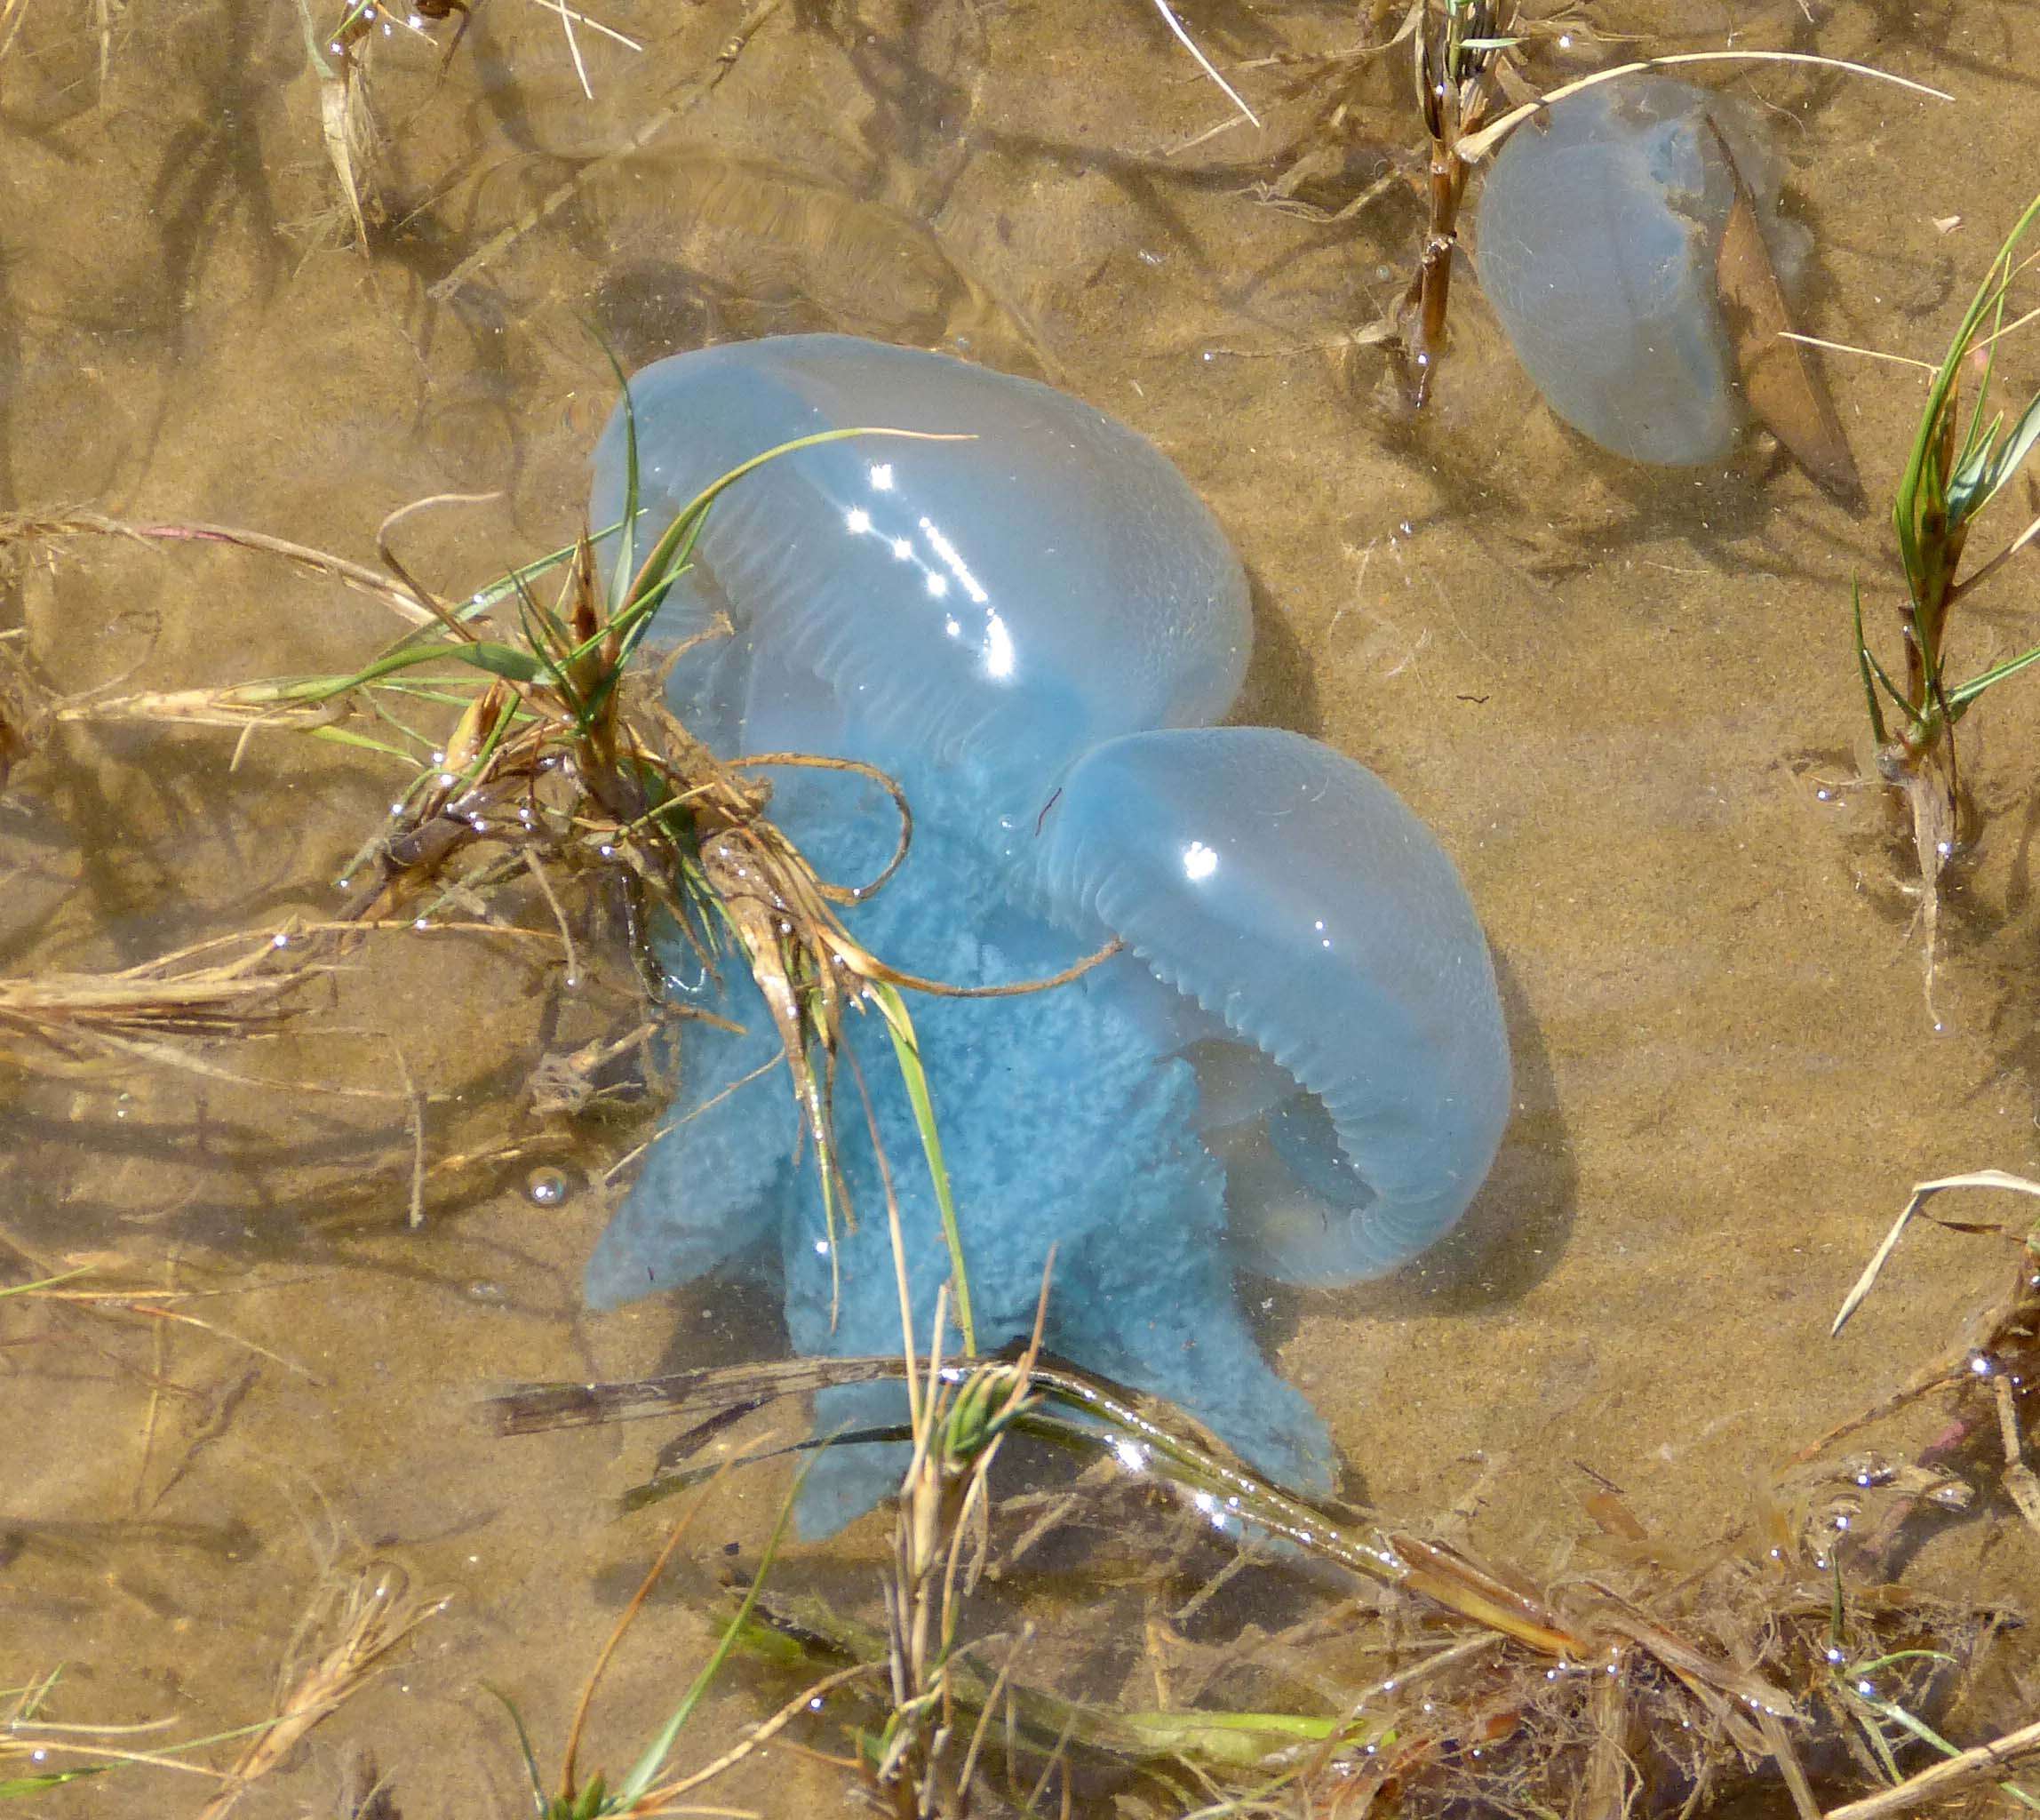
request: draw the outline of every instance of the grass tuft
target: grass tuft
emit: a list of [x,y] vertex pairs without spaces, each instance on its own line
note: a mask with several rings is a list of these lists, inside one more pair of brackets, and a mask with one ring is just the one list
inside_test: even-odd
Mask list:
[[2037,196],[2009,231],[1958,324],[1933,377],[1893,505],[1893,519],[1907,595],[1900,611],[1903,662],[1889,667],[1875,654],[1865,631],[1860,586],[1852,595],[1853,645],[1882,778],[1907,809],[1918,875],[1925,988],[1932,1017],[1942,875],[1956,850],[1961,786],[1954,730],[1984,693],[2040,660],[2040,644],[1957,682],[1948,672],[1955,610],[2040,537],[2039,514],[1980,563],[1963,572],[1970,538],[1984,513],[2025,466],[2040,439],[2040,395],[2029,400],[2010,422],[1992,395],[1997,343],[2036,318],[2032,310],[2007,323],[2012,287],[2037,256],[2020,250],[2040,216]]

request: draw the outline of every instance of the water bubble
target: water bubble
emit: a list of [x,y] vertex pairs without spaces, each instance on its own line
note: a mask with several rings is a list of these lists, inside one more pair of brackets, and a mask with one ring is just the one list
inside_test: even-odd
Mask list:
[[570,1185],[564,1173],[555,1167],[541,1166],[533,1169],[527,1178],[526,1190],[529,1198],[536,1205],[547,1208],[559,1206],[564,1203],[570,1193]]

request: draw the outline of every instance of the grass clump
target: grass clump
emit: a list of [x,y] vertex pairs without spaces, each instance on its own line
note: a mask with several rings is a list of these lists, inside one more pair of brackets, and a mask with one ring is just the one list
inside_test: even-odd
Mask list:
[[782,1541],[798,1488],[781,1505],[754,1577],[717,1643],[657,1733],[615,1784],[600,1769],[582,1781],[578,1759],[596,1691],[621,1643],[713,1489],[713,1482],[690,1502],[617,1622],[586,1680],[570,1727],[557,1790],[548,1792],[526,1726],[514,1704],[498,1692],[514,1728],[537,1820],[594,1820],[701,1810],[676,1808],[673,1804],[735,1767],[839,1687],[866,1673],[861,1666],[825,1675],[745,1736],[737,1744],[700,1768],[682,1773],[672,1769],[673,1754],[696,1711],[745,1632]]
[[[643,646],[719,496],[763,463],[823,442],[902,432],[852,428],[798,440],[744,462],[690,500],[648,549],[639,544],[640,488],[634,425],[628,432],[624,521],[602,533],[612,557],[606,587],[588,534],[456,603],[419,582],[391,546],[402,511],[384,523],[379,571],[261,533],[209,524],[129,524],[80,512],[0,521],[0,542],[116,536],[152,542],[228,544],[370,593],[414,628],[355,671],[195,690],[98,696],[55,705],[49,718],[228,727],[242,739],[284,730],[399,761],[411,775],[386,823],[349,860],[343,924],[502,921],[504,900],[551,917],[572,979],[579,964],[570,893],[619,918],[646,997],[663,1010],[665,972],[652,948],[655,929],[671,927],[706,967],[748,967],[772,1015],[806,1137],[816,1147],[831,1228],[841,1204],[832,1102],[834,1063],[847,1016],[865,1010],[880,1016],[905,1078],[943,1217],[966,1349],[976,1346],[960,1248],[933,1109],[903,990],[945,989],[889,967],[850,937],[840,912],[882,886],[906,852],[912,818],[896,786],[866,765],[783,753],[725,765],[668,712]],[[766,768],[810,764],[861,771],[889,793],[900,813],[899,845],[879,878],[845,886],[823,880],[769,819]],[[600,1055],[608,1066],[634,1046],[650,1068],[657,1017]],[[228,985],[252,1005],[270,1006],[279,986],[236,972]],[[560,583],[550,603],[535,590],[549,574]],[[0,1030],[10,1005],[0,989]]]
[[2033,311],[2006,322],[2012,287],[2036,257],[2020,249],[2040,216],[2037,196],[2007,234],[1932,377],[1929,393],[1894,499],[1893,518],[1907,595],[1900,609],[1903,662],[1888,667],[1874,652],[1866,635],[1860,585],[1853,597],[1853,642],[1882,778],[1906,804],[1918,874],[1927,987],[1931,1011],[1940,880],[1956,848],[1960,778],[1954,730],[1987,690],[2040,660],[2040,644],[1959,681],[1949,675],[1950,641],[1957,608],[2040,536],[2040,515],[1964,574],[1969,540],[1983,514],[2025,467],[2040,436],[2040,394],[2030,399],[2010,423],[1992,395],[2000,339],[2033,319]]
[[[1822,1794],[1900,1783],[1990,1621],[1897,1585],[1898,1513],[1954,1508],[1919,1498],[1921,1480],[1895,1474],[1867,1495],[1859,1465],[1831,1459],[1781,1484],[1732,1543],[1695,1560],[1654,1541],[1614,1491],[1589,1502],[1606,1545],[1540,1580],[1476,1557],[1446,1526],[1405,1525],[1298,1496],[1247,1468],[1182,1412],[1040,1353],[1037,1340],[989,1361],[895,1358],[792,1361],[608,1385],[530,1385],[496,1402],[504,1433],[657,1414],[685,1425],[627,1506],[699,1484],[706,1473],[686,1462],[741,1413],[826,1385],[904,1378],[912,1404],[907,1432],[857,1437],[912,1441],[875,1620],[833,1596],[752,1585],[745,1598],[752,1646],[800,1672],[869,1671],[851,1689],[850,1760],[883,1810],[912,1820],[970,1812],[1070,1812],[1116,1797],[1126,1812],[1159,1816],[1399,1811],[1671,1815],[1771,1788],[1813,1820]],[[973,1611],[1054,1536],[1056,1551],[1088,1550],[1079,1599]],[[998,1449],[1015,1437],[1048,1444],[1085,1467],[1069,1489],[997,1500],[987,1476]],[[1129,1587],[1167,1648],[1131,1672],[1119,1698],[1087,1692],[1105,1633],[1139,1634],[1144,1621],[1122,1608]],[[1261,1577],[1264,1608],[1294,1616],[1274,1629],[1213,1638],[1195,1616],[1239,1573]],[[1137,1696],[1149,1672],[1161,1697]]]

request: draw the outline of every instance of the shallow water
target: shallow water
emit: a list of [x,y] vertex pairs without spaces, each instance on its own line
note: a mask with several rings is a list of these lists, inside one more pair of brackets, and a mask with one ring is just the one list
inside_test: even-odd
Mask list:
[[[108,29],[57,0],[25,0],[0,84],[0,510],[84,501],[133,517],[253,525],[370,562],[383,515],[429,492],[501,491],[405,526],[406,559],[457,594],[571,533],[611,381],[591,322],[630,363],[711,338],[825,327],[950,347],[1075,390],[1153,438],[1215,509],[1255,582],[1256,650],[1242,716],[1299,727],[1378,769],[1454,853],[1494,946],[1517,1053],[1518,1115],[1462,1233],[1397,1278],[1337,1295],[1256,1289],[1266,1343],[1331,1424],[1359,1495],[1410,1519],[1467,1500],[1474,1545],[1537,1577],[1590,1528],[1579,1503],[1605,1477],[1654,1532],[1696,1545],[1742,1520],[1773,1461],[1940,1358],[2004,1277],[1994,1241],[1924,1230],[1852,1329],[1828,1341],[1833,1309],[1915,1179],[1978,1166],[2036,1172],[2034,690],[2014,681],[1976,712],[1964,760],[1982,834],[1946,910],[1933,1029],[1891,821],[1857,774],[1862,701],[1847,642],[1850,579],[1887,631],[1896,571],[1881,514],[1856,522],[1759,449],[1724,474],[1624,469],[1554,424],[1465,282],[1434,407],[1413,425],[1379,402],[1379,357],[1346,344],[1404,283],[1422,224],[1400,189],[1335,227],[1260,200],[1345,93],[1343,156],[1303,193],[1336,210],[1412,142],[1403,52],[1337,80],[1307,60],[1359,42],[1343,9],[1202,7],[1185,15],[1264,116],[1200,140],[1225,110],[1140,5],[781,5],[706,93],[691,89],[747,15],[729,0],[601,12],[644,52],[581,33],[594,101],[582,96],[555,14],[491,0],[440,82],[433,47],[399,36],[371,54],[385,228],[367,261],[347,245],[294,9],[131,0]],[[569,1133],[575,1193],[546,1208],[522,1192],[530,1160],[428,1181],[424,1226],[410,1229],[408,1091],[424,1092],[428,1163],[530,1132],[514,1104],[538,1047],[602,1026],[616,1004],[568,1004],[531,953],[454,934],[375,939],[292,1034],[211,1058],[283,1090],[152,1067],[80,1079],[8,1074],[0,1263],[8,1281],[96,1262],[116,1281],[210,1292],[172,1305],[207,1327],[102,1307],[0,1305],[0,1688],[68,1664],[56,1716],[201,1735],[257,1719],[321,1577],[385,1556],[453,1603],[240,1813],[325,1812],[371,1750],[406,1814],[525,1812],[500,1687],[546,1750],[661,1530],[612,1506],[657,1449],[655,1425],[498,1441],[474,1417],[478,1394],[516,1378],[616,1377],[771,1351],[778,1336],[766,1297],[711,1289],[595,1318],[580,1312],[578,1273],[616,1192],[588,1185],[635,1128]],[[1649,46],[1817,48],[1952,89],[1955,106],[1826,72],[1717,73],[1769,109],[1818,251],[1813,331],[1932,360],[2031,188],[2040,61],[2025,5],[1778,4],[1592,7],[1606,44],[1541,53],[1540,84]],[[393,793],[393,771],[330,746],[196,729],[70,726],[13,775],[0,805],[0,970],[124,966],[213,933],[335,911],[334,878]],[[76,545],[5,579],[4,615],[59,688],[172,688],[347,666],[398,630],[375,603],[234,553]],[[754,1554],[786,1481],[770,1468],[717,1491],[681,1570],[620,1660],[589,1760],[626,1761],[706,1645],[719,1548]],[[1906,368],[1837,361],[1829,376],[1873,500],[1889,498],[1922,398]],[[1924,1564],[1963,1594],[2033,1585],[2040,1538],[1998,1520],[1956,1533]],[[24,1805],[53,1815],[195,1811],[196,1780],[139,1769]],[[776,1815],[834,1798],[836,1770],[783,1750],[714,1796]],[[2034,580],[2016,569],[1981,601],[1960,649],[1966,667],[2030,643]],[[695,1761],[791,1688],[740,1675],[710,1702]],[[865,1526],[801,1569],[865,1588],[883,1531]],[[456,267],[577,172],[573,197],[441,295]],[[1104,1685],[1147,1674],[1132,1642],[1080,1669]],[[673,110],[641,150],[588,170]],[[2011,395],[2040,364],[2012,347]]]

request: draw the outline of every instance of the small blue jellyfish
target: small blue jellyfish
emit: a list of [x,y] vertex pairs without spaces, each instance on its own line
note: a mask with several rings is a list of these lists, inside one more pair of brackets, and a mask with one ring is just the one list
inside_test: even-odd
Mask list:
[[[1422,825],[1367,770],[1321,744],[1278,730],[1215,726],[1239,687],[1250,632],[1246,578],[1218,527],[1175,469],[1144,440],[1072,397],[939,355],[817,335],[732,345],[664,360],[631,379],[646,541],[714,477],[767,448],[821,430],[861,426],[968,434],[968,442],[858,437],[774,459],[719,500],[665,614],[677,641],[727,615],[735,634],[685,651],[667,683],[673,709],[723,757],[793,751],[860,760],[897,780],[913,808],[913,842],[897,874],[845,919],[858,941],[901,970],[968,987],[1047,978],[1116,939],[1123,950],[1069,986],[1007,997],[915,996],[912,1008],[953,1186],[980,1345],[1027,1332],[1053,1244],[1048,1343],[1089,1369],[1179,1403],[1258,1467],[1309,1490],[1330,1489],[1333,1448],[1317,1413],[1263,1359],[1238,1302],[1236,1267],[1301,1284],[1343,1284],[1394,1268],[1454,1224],[1490,1168],[1510,1107],[1509,1053],[1486,944],[1453,866]],[[681,1096],[586,1269],[587,1298],[604,1307],[723,1268],[776,1272],[796,1350],[843,1356],[896,1350],[900,1313],[884,1209],[888,1171],[905,1232],[913,1306],[926,1313],[949,1267],[911,1107],[876,1017],[850,1018],[834,1120],[849,1217],[827,1233],[815,1161],[774,1068],[778,1039],[755,985],[737,964],[694,989],[729,1025],[690,1025]],[[775,776],[772,818],[825,877],[852,884],[880,872],[897,834],[890,799],[854,772],[789,769]],[[809,1476],[799,1516],[809,1535],[829,1534],[898,1484],[897,1449],[831,1448]],[[817,1433],[899,1424],[897,1389],[872,1385],[818,1397]],[[592,522],[621,515],[626,433],[619,411],[597,449]]]
[[1569,425],[1616,454],[1638,462],[1691,467],[1725,459],[1749,416],[1717,281],[1717,255],[1740,191],[1750,195],[1774,260],[1789,276],[1805,251],[1776,214],[1781,172],[1732,99],[1663,76],[1604,82],[1566,97],[1512,131],[1496,156],[1478,201],[1477,251],[1480,283],[1523,366],[1552,410]]

